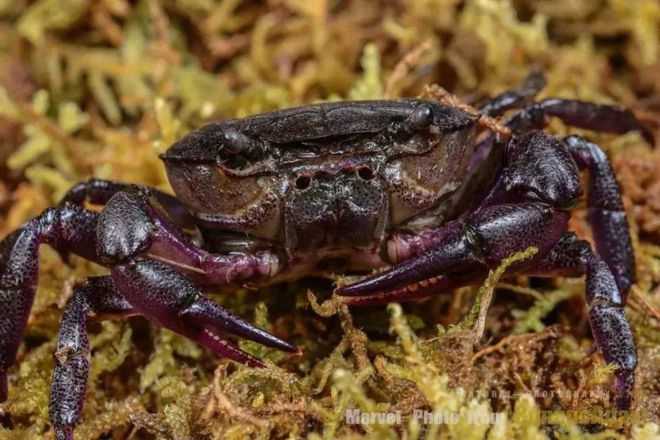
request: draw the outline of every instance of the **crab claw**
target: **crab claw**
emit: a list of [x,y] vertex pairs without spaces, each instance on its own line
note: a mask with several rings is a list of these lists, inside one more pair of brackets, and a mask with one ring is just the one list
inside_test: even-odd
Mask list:
[[300,353],[298,348],[254,326],[223,309],[202,293],[198,286],[189,279],[161,262],[150,260],[139,260],[111,268],[111,275],[115,284],[122,295],[135,309],[137,313],[208,348],[218,354],[249,366],[262,367],[266,364],[248,353],[241,350],[225,336],[230,335],[244,338],[291,353]]
[[458,224],[449,226],[451,228],[442,246],[431,249],[422,254],[399,263],[388,270],[365,278],[353,284],[338,288],[335,293],[340,296],[356,297],[375,296],[384,296],[393,301],[403,298],[410,299],[427,296],[455,285],[461,277],[450,280],[442,277],[453,274],[459,267],[462,273],[469,272],[482,266],[472,251],[471,239]]
[[210,329],[205,327],[197,331],[181,331],[182,334],[211,350],[217,354],[253,368],[263,368],[267,366],[263,361],[240,349],[232,342],[222,337],[222,336]]
[[185,324],[191,328],[198,328],[208,337],[216,341],[220,340],[223,346],[227,341],[220,337],[215,331],[219,329],[225,332],[247,339],[254,341],[260,344],[286,352],[300,354],[299,348],[268,333],[258,328],[225,310],[220,307],[206,296],[200,295],[195,301],[180,313],[180,317]]
[[414,286],[421,287],[422,282],[434,283],[438,281],[437,275],[442,273],[442,269],[448,262],[443,262],[443,250],[439,248],[438,252],[430,251],[418,257],[403,262],[383,272],[370,276],[350,285],[341,287],[336,290],[336,293],[341,296],[358,296],[374,294],[381,292],[385,292],[407,287],[415,290]]
[[[474,281],[472,276],[450,277],[436,276],[419,281],[416,281],[401,287],[389,290],[378,291],[374,293],[356,294],[349,296],[341,296],[341,303],[350,306],[370,306],[385,305],[391,302],[406,302],[428,297],[441,292],[449,291],[467,284]],[[338,291],[337,295],[342,295]]]
[[[476,283],[484,278],[476,272],[465,272],[442,276],[431,276],[409,281],[405,284],[396,283],[391,287],[385,287],[401,272],[395,268],[375,276],[366,278],[354,284],[337,289],[336,294],[340,296],[343,304],[350,306],[368,306],[385,305],[391,302],[406,302],[429,297],[436,294],[453,290],[457,288]],[[408,279],[402,276],[401,282]]]

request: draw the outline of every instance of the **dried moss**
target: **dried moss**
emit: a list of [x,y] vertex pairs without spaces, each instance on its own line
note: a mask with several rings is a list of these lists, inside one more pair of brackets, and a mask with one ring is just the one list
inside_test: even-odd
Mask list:
[[[326,100],[416,96],[434,82],[472,104],[515,85],[534,67],[543,68],[549,80],[543,95],[622,103],[634,109],[657,134],[660,123],[660,6],[656,0],[583,0],[570,2],[520,0],[290,1],[246,2],[227,0],[0,1],[0,180],[0,237],[57,201],[70,185],[90,176],[145,183],[170,191],[158,154],[185,132],[211,119],[237,117],[277,108]],[[531,285],[525,277],[497,284],[497,274],[481,289],[466,288],[420,303],[350,311],[336,302],[315,303],[329,293],[327,283],[313,281],[230,295],[214,292],[223,305],[304,348],[300,359],[246,342],[241,347],[271,362],[271,369],[251,370],[217,358],[173,333],[155,328],[139,318],[92,326],[92,372],[80,439],[96,439],[108,432],[112,438],[214,438],[275,437],[342,438],[617,438],[654,439],[660,437],[660,322],[660,155],[643,144],[637,134],[618,136],[589,133],[611,156],[623,187],[636,249],[639,279],[630,294],[626,311],[634,327],[640,358],[636,379],[636,411],[625,420],[601,417],[607,412],[578,412],[585,408],[609,408],[611,370],[597,354],[589,355],[593,342],[586,326],[581,279]],[[39,289],[17,366],[11,374],[10,401],[0,406],[1,418],[0,439],[53,438],[47,420],[48,385],[53,365],[54,339],[62,309],[75,283],[103,269],[74,257],[69,268],[50,249],[43,249]],[[396,411],[404,418],[397,424],[349,425],[344,411],[356,408],[366,412]],[[425,425],[410,415],[417,410],[457,413],[458,423]],[[583,204],[576,211],[570,227],[583,236],[590,236]],[[568,128],[555,121],[550,130],[563,135]],[[489,422],[468,424],[466,417],[477,415]],[[597,422],[606,430],[591,434],[587,428]]]

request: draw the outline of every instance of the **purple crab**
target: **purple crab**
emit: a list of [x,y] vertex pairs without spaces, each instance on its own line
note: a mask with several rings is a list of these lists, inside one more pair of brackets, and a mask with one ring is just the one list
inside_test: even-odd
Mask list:
[[[208,124],[180,139],[161,156],[177,197],[143,186],[99,180],[84,182],[71,189],[59,204],[31,220],[0,242],[0,401],[7,400],[7,371],[15,361],[37,286],[39,245],[47,244],[65,256],[72,253],[108,267],[108,275],[90,278],[75,290],[65,309],[59,331],[49,413],[58,439],[71,439],[82,414],[90,361],[86,324],[92,320],[141,315],[222,355],[250,366],[263,367],[265,363],[238,348],[231,339],[244,338],[294,354],[300,349],[254,326],[217,305],[203,293],[202,287],[253,282],[282,282],[303,277],[328,258],[340,259],[348,272],[390,267],[335,291],[350,306],[365,306],[418,299],[479,282],[506,257],[532,246],[539,250],[533,258],[512,265],[507,273],[559,278],[586,276],[588,315],[594,338],[606,362],[616,365],[616,407],[630,407],[636,356],[634,339],[623,309],[634,275],[634,257],[620,190],[607,157],[595,143],[576,135],[560,139],[542,130],[552,116],[579,128],[616,133],[638,131],[652,144],[652,136],[626,108],[565,99],[532,100],[544,83],[540,74],[532,74],[519,89],[500,94],[480,107],[478,115],[445,103],[417,99],[323,103]],[[596,249],[566,230],[572,208],[583,193],[580,171],[589,171],[588,208]],[[500,117],[510,136],[490,132],[480,122],[486,117]],[[85,202],[104,206],[101,212],[85,209]]]

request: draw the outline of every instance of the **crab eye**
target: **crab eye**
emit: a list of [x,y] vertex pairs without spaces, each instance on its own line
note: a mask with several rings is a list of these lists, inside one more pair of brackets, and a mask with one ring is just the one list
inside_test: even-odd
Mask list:
[[410,120],[413,126],[418,129],[425,128],[431,125],[433,118],[433,113],[431,108],[427,105],[421,105],[415,109],[411,116],[410,115]]
[[228,131],[223,134],[223,140],[222,145],[224,149],[228,152],[235,154],[240,153],[245,150],[249,147],[250,143],[249,139],[245,136],[235,131]]

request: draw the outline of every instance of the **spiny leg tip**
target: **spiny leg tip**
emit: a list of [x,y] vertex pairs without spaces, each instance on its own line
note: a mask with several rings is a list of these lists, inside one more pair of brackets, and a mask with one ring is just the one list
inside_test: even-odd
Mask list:
[[73,440],[73,426],[69,425],[56,425],[54,429],[55,431],[55,439],[58,440]]
[[619,410],[630,410],[632,403],[632,397],[633,381],[634,379],[632,370],[623,370],[616,373],[615,386],[616,397],[615,402],[616,408]]

